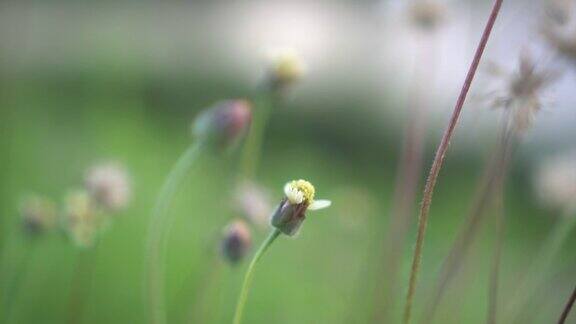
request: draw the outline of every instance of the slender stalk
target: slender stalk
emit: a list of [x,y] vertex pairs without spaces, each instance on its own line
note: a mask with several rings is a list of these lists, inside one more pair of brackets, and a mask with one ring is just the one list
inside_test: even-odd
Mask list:
[[95,263],[96,247],[92,249],[79,251],[75,267],[72,284],[69,296],[67,324],[76,324],[81,322],[87,300],[92,283],[92,279]]
[[576,288],[575,288],[572,293],[560,317],[558,321],[558,324],[564,324],[573,306],[576,301]]
[[506,323],[515,323],[521,313],[525,308],[529,300],[533,297],[539,286],[544,280],[546,274],[552,264],[555,257],[558,253],[569,236],[576,227],[576,218],[574,214],[574,208],[569,208],[557,223],[552,231],[549,235],[536,256],[532,258],[533,262],[529,267],[524,278],[510,301],[510,305],[508,309],[509,319]]
[[245,146],[242,154],[241,167],[241,173],[245,178],[250,179],[254,177],[260,160],[263,141],[266,128],[270,115],[272,107],[272,95],[269,90],[261,90],[261,94],[256,95],[255,104],[255,108],[253,114],[251,126],[247,137]]
[[255,254],[247,269],[244,279],[240,294],[238,300],[236,309],[233,321],[233,324],[241,324],[244,309],[252,281],[255,267],[258,262],[270,246],[281,233],[281,231],[277,229],[273,229],[269,236],[262,244],[258,250]]
[[424,319],[424,323],[431,323],[438,307],[448,287],[461,265],[466,254],[478,232],[482,218],[486,210],[491,204],[493,198],[499,194],[499,186],[504,180],[506,174],[508,161],[514,147],[514,143],[512,135],[508,128],[509,122],[509,117],[507,114],[502,121],[502,128],[500,132],[498,143],[486,168],[481,179],[483,180],[480,184],[469,212],[464,222],[458,231],[457,237],[444,261],[443,261],[437,283],[431,295],[430,302],[425,311]]
[[486,25],[479,44],[459,96],[449,123],[438,148],[426,183],[419,215],[418,220],[418,230],[415,249],[412,264],[404,314],[404,323],[409,324],[411,321],[413,303],[421,262],[423,246],[429,214],[429,211],[436,182],[444,161],[445,155],[447,151],[468,93],[477,70],[482,56],[492,30],[501,7],[503,0],[495,0],[490,16]]
[[196,160],[203,147],[202,143],[195,143],[188,148],[178,160],[166,179],[161,189],[155,204],[149,226],[147,245],[147,258],[146,263],[147,289],[150,317],[150,322],[156,324],[162,324],[166,323],[166,316],[164,306],[164,271],[165,265],[166,233],[170,228],[172,218],[168,212],[169,207],[178,188],[184,179],[186,174],[190,169]]
[[17,300],[22,282],[25,280],[30,267],[30,264],[36,245],[33,239],[28,239],[24,248],[24,251],[12,279],[8,282],[8,286],[3,296],[3,302],[2,300],[3,307],[1,311],[2,313],[2,319],[1,323],[9,323],[12,318],[12,314],[14,310],[14,304]]
[[426,92],[432,82],[435,63],[434,65],[435,40],[432,33],[426,33],[418,42],[419,47],[413,79],[413,84],[408,107],[410,110],[408,122],[405,131],[398,168],[398,175],[395,181],[395,186],[390,217],[390,225],[383,244],[381,260],[376,264],[383,269],[384,276],[379,270],[376,282],[378,286],[374,291],[374,296],[372,314],[372,321],[376,323],[385,322],[397,301],[400,260],[405,250],[407,237],[413,218],[413,213],[416,203],[419,184],[423,167],[424,153],[424,140],[427,125]]

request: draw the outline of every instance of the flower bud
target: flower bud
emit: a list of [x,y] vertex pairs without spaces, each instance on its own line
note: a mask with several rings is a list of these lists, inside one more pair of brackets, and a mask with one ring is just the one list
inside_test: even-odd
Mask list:
[[236,220],[230,224],[225,228],[221,247],[222,254],[225,260],[234,265],[241,261],[248,252],[251,245],[251,236],[249,228],[244,221]]
[[20,208],[20,213],[24,230],[28,234],[34,236],[42,234],[51,229],[55,226],[57,213],[55,204],[51,200],[38,196],[30,196],[25,198]]
[[314,200],[315,190],[314,186],[310,182],[303,180],[296,180],[287,183],[284,188],[285,197],[280,203],[276,210],[272,215],[271,224],[283,233],[289,236],[296,235],[306,217],[306,210],[316,210],[329,207],[332,203],[327,200]]
[[292,49],[277,49],[269,53],[269,59],[266,73],[267,73],[268,86],[273,90],[277,91],[281,91],[290,86],[302,78],[305,73],[305,67],[299,55]]
[[66,196],[65,203],[65,213],[64,226],[67,233],[75,245],[82,248],[88,248],[93,246],[96,241],[97,235],[106,224],[106,218],[96,208],[89,194],[81,189],[70,193]]
[[251,105],[247,100],[237,99],[235,100],[227,100],[218,102],[200,114],[194,122],[192,126],[192,132],[194,136],[205,143],[218,149],[224,149],[234,146],[245,134],[250,124],[252,117]]
[[131,197],[131,191],[129,178],[126,171],[121,165],[114,163],[107,163],[92,167],[87,173],[85,179],[85,186],[92,199],[104,209],[111,212],[117,212],[125,208],[128,204]]

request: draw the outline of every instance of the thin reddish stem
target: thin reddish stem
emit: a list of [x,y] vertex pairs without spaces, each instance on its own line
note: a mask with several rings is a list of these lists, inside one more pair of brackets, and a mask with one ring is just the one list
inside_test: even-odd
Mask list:
[[564,324],[572,308],[576,301],[576,288],[575,288],[572,293],[564,309],[558,322],[558,324]]
[[454,109],[447,128],[438,147],[425,187],[422,202],[418,219],[418,230],[416,243],[411,270],[407,297],[404,314],[404,323],[408,324],[411,320],[413,300],[415,293],[421,261],[423,245],[429,216],[429,212],[433,194],[439,173],[442,167],[450,142],[452,138],[464,104],[489,38],[502,4],[503,0],[495,0],[490,16],[484,30],[479,44]]

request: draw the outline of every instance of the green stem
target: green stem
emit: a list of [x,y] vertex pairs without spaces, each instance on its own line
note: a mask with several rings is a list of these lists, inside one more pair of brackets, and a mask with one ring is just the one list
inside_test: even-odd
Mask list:
[[241,322],[244,309],[247,299],[253,277],[255,267],[257,263],[261,258],[269,247],[281,233],[278,229],[274,229],[267,238],[262,244],[250,263],[244,278],[243,284],[241,290],[239,297],[234,317],[233,324],[240,324]]
[[241,173],[245,178],[250,179],[254,177],[258,168],[262,147],[264,135],[271,111],[272,107],[272,95],[269,93],[264,93],[257,96],[255,100],[255,108],[250,129],[242,155],[241,168]]
[[8,286],[3,297],[2,320],[1,323],[9,323],[11,319],[14,308],[14,304],[17,299],[21,284],[26,277],[30,267],[30,262],[37,244],[31,239],[29,239],[24,249],[23,255],[11,281],[8,282]]
[[511,305],[508,312],[511,320],[505,323],[515,323],[519,315],[525,308],[529,300],[533,297],[539,286],[543,282],[548,270],[552,264],[555,257],[561,249],[564,243],[576,226],[576,217],[573,216],[574,208],[569,208],[557,223],[552,231],[548,236],[535,258],[532,258],[533,262],[530,266],[524,278],[511,301]]
[[75,267],[72,285],[69,296],[68,311],[67,323],[72,324],[81,323],[87,299],[89,295],[92,284],[92,279],[96,258],[96,251],[97,245],[91,249],[79,251]]
[[147,244],[147,252],[148,254],[146,262],[147,288],[150,317],[150,322],[156,324],[162,324],[166,323],[166,316],[163,303],[164,295],[164,262],[166,246],[166,233],[170,230],[170,225],[172,220],[168,211],[169,207],[178,188],[184,179],[186,174],[192,166],[203,146],[201,143],[195,143],[186,150],[176,163],[166,179],[157,198],[150,223]]

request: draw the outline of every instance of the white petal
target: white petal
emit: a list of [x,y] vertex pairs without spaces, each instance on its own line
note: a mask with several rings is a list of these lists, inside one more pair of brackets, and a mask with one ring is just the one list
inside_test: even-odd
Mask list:
[[331,206],[332,202],[329,200],[315,200],[309,207],[308,205],[308,209],[311,210],[317,210],[326,208]]

